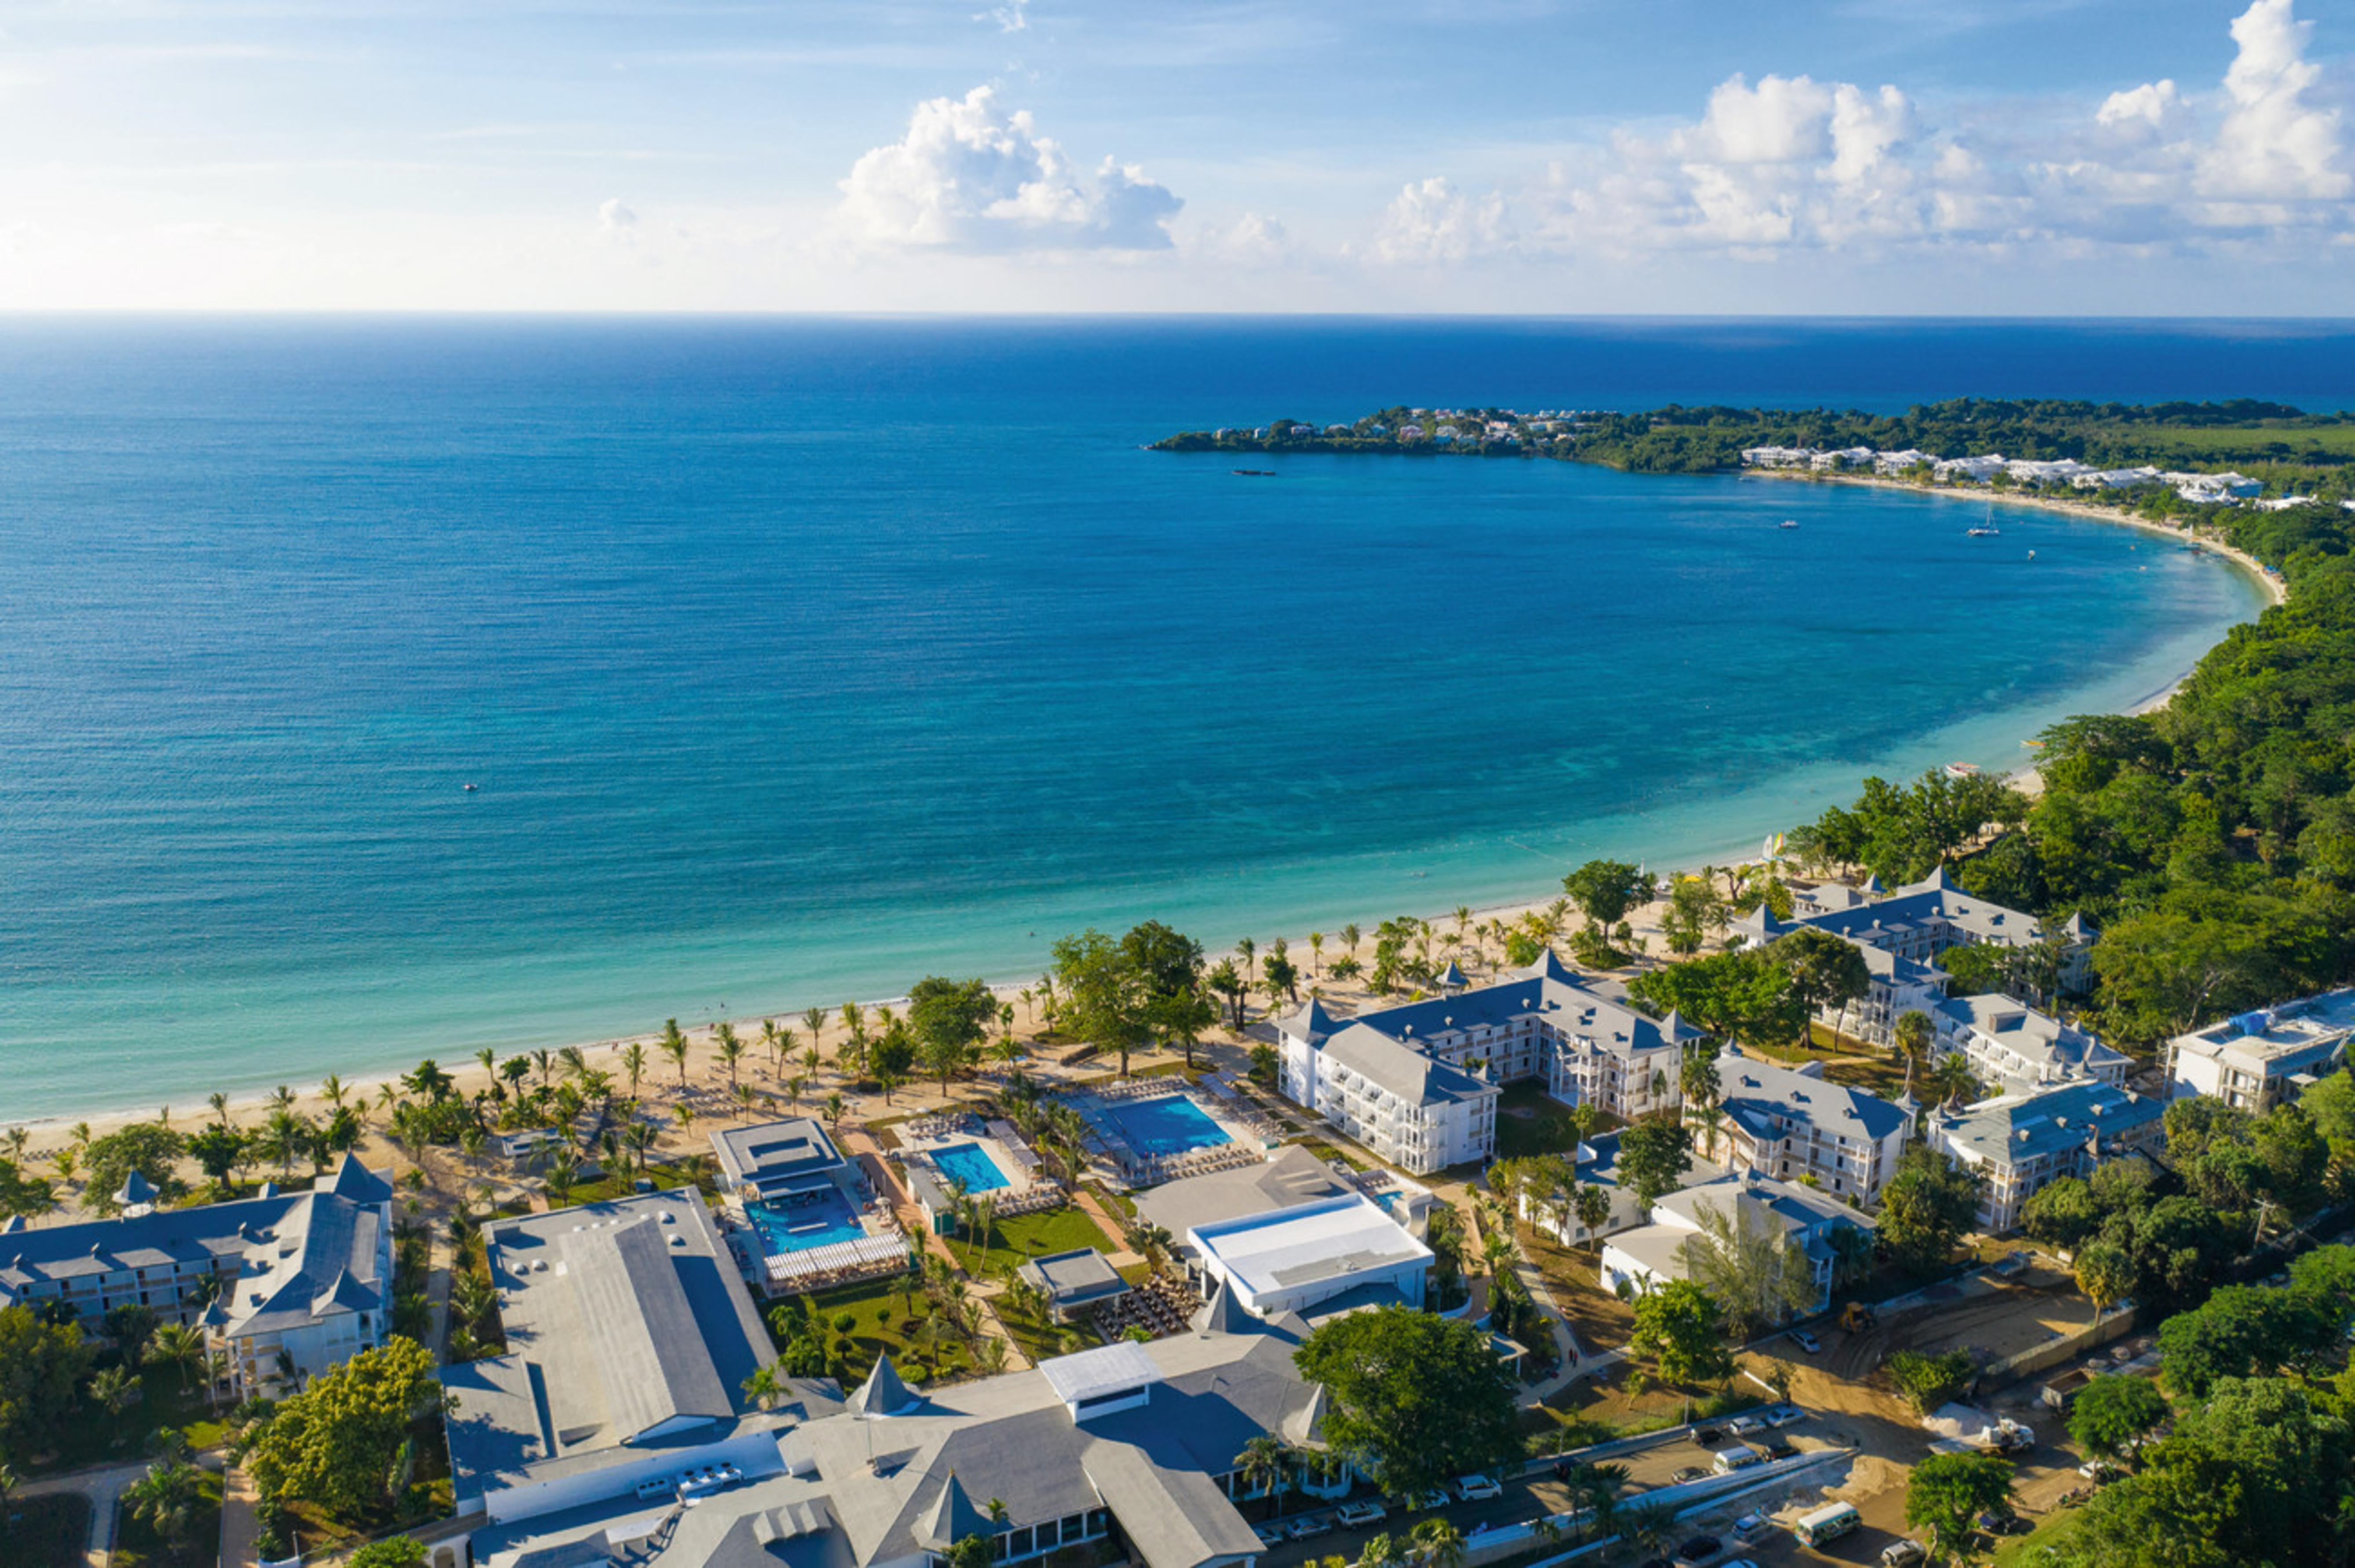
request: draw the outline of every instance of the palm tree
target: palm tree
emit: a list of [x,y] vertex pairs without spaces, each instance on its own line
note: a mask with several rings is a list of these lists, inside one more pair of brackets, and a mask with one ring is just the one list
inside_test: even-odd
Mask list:
[[1946,1052],[1938,1057],[1931,1070],[1931,1083],[1940,1092],[1942,1104],[1966,1099],[1977,1092],[1979,1086],[1967,1059],[1960,1050]]
[[570,1150],[560,1150],[549,1159],[543,1177],[544,1184],[555,1206],[559,1208],[567,1206],[570,1195],[579,1178],[580,1164]]
[[1236,942],[1236,951],[1239,956],[1241,971],[1247,978],[1255,972],[1256,942],[1249,937],[1244,937]]
[[759,1368],[742,1382],[742,1390],[762,1410],[771,1409],[789,1393],[779,1362],[773,1361]]
[[1237,1470],[1251,1490],[1271,1496],[1275,1517],[1281,1518],[1284,1492],[1291,1486],[1295,1457],[1291,1446],[1279,1437],[1269,1434],[1249,1439],[1237,1457]]
[[1454,1524],[1445,1519],[1433,1517],[1424,1520],[1414,1527],[1410,1536],[1416,1560],[1423,1568],[1462,1568],[1466,1550],[1464,1539]]
[[795,1075],[784,1081],[793,1110],[797,1115],[799,1100],[809,1086],[809,1078],[803,1075]]
[[658,1046],[663,1054],[672,1062],[678,1072],[680,1092],[684,1094],[687,1086],[686,1064],[688,1051],[688,1043],[679,1029],[675,1017],[666,1021]]
[[803,1015],[803,1022],[813,1049],[822,1045],[822,1035],[829,1012],[826,1008],[814,1006],[805,1010]]
[[475,1059],[485,1073],[489,1090],[495,1098],[503,1097],[505,1090],[498,1075],[498,1063],[496,1049],[490,1046],[484,1046],[475,1053]]
[[1355,922],[1346,924],[1341,927],[1340,936],[1349,954],[1353,957],[1361,938],[1360,927]]
[[784,1059],[791,1047],[792,1033],[789,1027],[782,1031],[773,1018],[762,1019],[761,1035],[762,1044],[769,1050],[772,1059],[772,1077],[782,1077]]
[[554,1061],[553,1054],[546,1048],[536,1048],[528,1054],[539,1075],[543,1090],[549,1088]]
[[135,1375],[129,1367],[120,1364],[97,1371],[88,1384],[89,1393],[111,1415],[120,1415],[138,1400],[142,1392]]
[[1617,1510],[1618,1532],[1624,1541],[1647,1553],[1657,1553],[1667,1542],[1678,1526],[1678,1510],[1671,1504],[1648,1504]]
[[1312,978],[1316,978],[1321,971],[1321,956],[1324,940],[1324,933],[1317,931],[1311,931],[1308,935],[1307,939],[1312,956]]
[[1359,1556],[1359,1568],[1400,1568],[1402,1559],[1397,1542],[1387,1531],[1375,1534],[1361,1544]]
[[824,1103],[825,1112],[828,1123],[838,1129],[847,1110],[845,1097],[838,1091],[830,1093]]
[[159,1325],[148,1341],[143,1359],[150,1365],[175,1365],[180,1370],[182,1389],[186,1389],[191,1370],[202,1364],[207,1351],[201,1332],[188,1326],[176,1322],[166,1322]]
[[219,1126],[225,1128],[229,1126],[229,1097],[224,1092],[215,1091],[207,1096],[207,1102],[215,1114]]
[[146,1524],[163,1540],[176,1546],[186,1539],[202,1494],[202,1473],[184,1460],[174,1459],[156,1463],[121,1494],[127,1512]]
[[841,1005],[840,1016],[846,1037],[837,1054],[837,1062],[852,1066],[856,1070],[863,1072],[867,1044],[863,1012],[858,1003],[853,1000]]
[[735,1092],[738,1083],[740,1064],[746,1048],[730,1022],[722,1022],[717,1029],[717,1054],[728,1070],[731,1097]]
[[645,1051],[642,1043],[634,1040],[626,1044],[621,1054],[621,1063],[628,1075],[631,1099],[634,1100],[639,1097],[639,1085],[646,1062]]
[[568,1045],[559,1052],[558,1056],[568,1076],[577,1081],[589,1074],[590,1067],[582,1048],[578,1045]]

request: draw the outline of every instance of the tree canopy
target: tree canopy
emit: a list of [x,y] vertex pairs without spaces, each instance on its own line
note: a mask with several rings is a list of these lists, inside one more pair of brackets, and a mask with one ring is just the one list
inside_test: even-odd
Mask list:
[[308,1387],[276,1405],[253,1438],[246,1464],[264,1494],[272,1499],[307,1500],[348,1516],[394,1499],[398,1459],[413,1421],[435,1408],[442,1394],[432,1355],[414,1340],[396,1336],[313,1378]]
[[1301,1375],[1324,1386],[1330,1405],[1325,1422],[1326,1440],[1394,1492],[1428,1488],[1464,1474],[1486,1469],[1520,1454],[1513,1375],[1497,1358],[1485,1333],[1469,1324],[1394,1305],[1341,1317],[1317,1327],[1294,1354]]

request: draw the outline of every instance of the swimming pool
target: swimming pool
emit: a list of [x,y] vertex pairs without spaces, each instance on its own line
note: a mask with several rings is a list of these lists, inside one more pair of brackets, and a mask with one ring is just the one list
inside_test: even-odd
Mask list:
[[766,1255],[810,1249],[859,1238],[867,1234],[857,1211],[837,1189],[828,1186],[773,1201],[755,1201],[745,1203],[746,1214],[761,1239]]
[[1005,1189],[1012,1184],[987,1153],[976,1144],[964,1143],[939,1148],[931,1151],[931,1158],[943,1176],[962,1184],[966,1193],[975,1194]]
[[1145,1100],[1103,1104],[1101,1113],[1115,1125],[1130,1148],[1146,1156],[1163,1156],[1220,1146],[1233,1141],[1227,1132],[1190,1099],[1179,1095]]

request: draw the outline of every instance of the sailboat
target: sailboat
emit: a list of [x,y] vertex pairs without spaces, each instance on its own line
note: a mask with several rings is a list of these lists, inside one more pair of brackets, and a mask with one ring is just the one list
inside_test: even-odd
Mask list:
[[1992,514],[1992,501],[1987,503],[1986,520],[1980,524],[1966,529],[1966,536],[1975,537],[1986,537],[1998,536],[2001,531],[1993,524]]

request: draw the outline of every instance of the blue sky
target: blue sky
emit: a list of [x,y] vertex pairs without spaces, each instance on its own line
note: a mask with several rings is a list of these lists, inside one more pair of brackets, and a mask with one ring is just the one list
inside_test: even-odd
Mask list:
[[483,1],[401,5],[114,1],[0,6],[0,304],[61,308],[730,310],[1094,310],[2355,314],[2355,7],[2295,0],[1859,0],[1774,6],[1721,0],[1109,5],[1070,0],[810,0],[783,5]]

